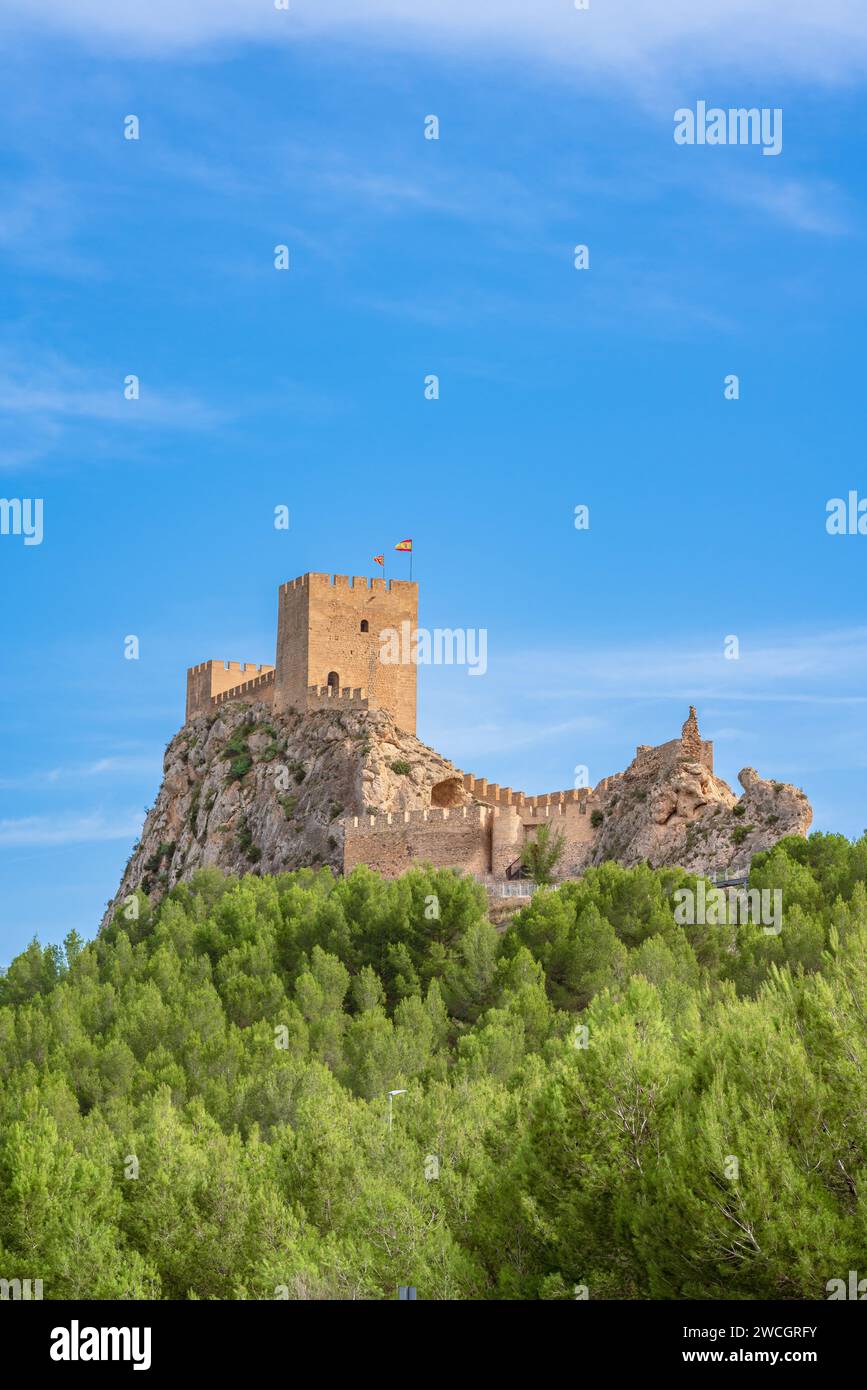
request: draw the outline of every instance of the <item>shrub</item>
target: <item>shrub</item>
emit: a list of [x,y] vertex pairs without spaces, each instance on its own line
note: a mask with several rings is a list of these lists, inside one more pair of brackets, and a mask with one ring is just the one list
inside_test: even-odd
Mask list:
[[234,758],[230,766],[229,772],[226,779],[229,784],[235,781],[241,781],[247,773],[252,765],[253,761],[251,754],[248,752],[243,752]]
[[237,837],[238,847],[250,862],[255,863],[262,858],[262,850],[254,844],[252,835],[246,815],[240,822]]
[[245,723],[238,728],[227,741],[223,749],[223,757],[233,757],[247,751],[247,739],[254,730],[254,726],[250,723]]
[[565,847],[565,838],[561,830],[554,834],[550,825],[541,825],[535,838],[527,842],[521,854],[521,863],[529,876],[538,886],[551,883],[556,866],[561,858]]

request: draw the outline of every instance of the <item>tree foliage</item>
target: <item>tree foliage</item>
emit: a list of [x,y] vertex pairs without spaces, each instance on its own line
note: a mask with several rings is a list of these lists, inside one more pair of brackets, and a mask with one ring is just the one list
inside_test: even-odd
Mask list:
[[[397,1284],[415,1284],[424,1298],[574,1298],[577,1285],[595,1298],[824,1298],[827,1281],[867,1267],[867,837],[788,839],[754,861],[751,886],[783,890],[783,930],[773,935],[758,924],[677,925],[673,894],[697,881],[680,870],[602,866],[536,897],[499,932],[488,922],[483,888],[458,874],[417,868],[388,883],[363,867],[339,882],[325,870],[237,880],[203,870],[153,909],[143,895],[131,921],[123,912],[89,945],[70,933],[62,949],[31,944],[0,978],[0,1278],[42,1279],[45,1298],[393,1299]],[[389,1129],[387,1091],[401,1090]]]
[[543,824],[539,827],[535,836],[527,841],[521,855],[521,863],[528,877],[539,886],[549,885],[552,881],[556,867],[562,857],[565,846],[565,835],[560,831],[553,832],[550,825]]

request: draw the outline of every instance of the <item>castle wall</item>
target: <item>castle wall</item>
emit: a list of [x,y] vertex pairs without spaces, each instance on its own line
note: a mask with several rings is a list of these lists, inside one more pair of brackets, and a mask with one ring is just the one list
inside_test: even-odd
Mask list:
[[514,809],[503,807],[492,818],[491,872],[495,878],[505,878],[507,870],[521,854],[524,843],[524,829],[520,818]]
[[[185,721],[199,714],[209,712],[212,708],[212,698],[230,690],[238,690],[248,683],[269,676],[268,685],[273,677],[274,667],[263,663],[224,662],[215,660],[210,660],[187,669],[186,706]],[[244,698],[238,694],[234,698]]]
[[239,701],[250,703],[262,703],[270,706],[273,702],[275,677],[273,667],[271,669],[236,687],[221,691],[212,696],[210,702],[210,708],[216,708],[225,703]]
[[468,873],[487,875],[491,867],[492,813],[481,806],[457,808],[436,808],[420,811],[349,817],[344,822],[344,873],[348,873],[359,864],[365,864],[388,878],[404,873],[414,863],[427,862],[438,868],[456,868]]
[[521,791],[514,791],[508,787],[501,787],[483,778],[477,778],[470,774],[463,774],[463,783],[465,790],[477,800],[496,807],[534,808],[557,804],[579,804],[586,801],[593,794],[589,789],[583,788],[530,796]]
[[305,708],[308,686],[312,683],[308,678],[308,647],[309,587],[306,575],[280,586],[278,593],[278,629],[276,655],[276,675],[274,705],[276,711]]
[[306,707],[308,711],[325,708],[347,710],[365,710],[369,708],[369,703],[366,691],[359,688],[346,688],[336,689],[327,686],[323,687],[311,686],[308,690],[306,700]]
[[555,872],[556,878],[574,877],[587,866],[597,833],[580,803],[558,803],[532,808],[468,806],[347,817],[344,821],[344,873],[362,863],[388,877],[397,876],[417,862],[503,879],[520,855],[527,840],[533,838],[541,825],[549,825],[553,833],[564,835],[564,852]]
[[592,800],[578,803],[554,802],[549,805],[532,808],[529,813],[521,811],[519,816],[525,842],[536,834],[540,826],[549,825],[553,835],[562,834],[564,841],[563,854],[555,870],[555,878],[573,877],[585,868],[599,831],[592,824]]
[[[386,709],[401,730],[415,734],[417,667],[412,661],[388,664],[380,662],[381,630],[408,623],[412,632],[417,628],[418,584],[401,581],[311,573],[280,587],[275,708],[306,708],[309,687],[327,687],[329,673],[336,672],[340,688],[362,689],[370,707]],[[362,631],[362,621],[367,623],[368,631]]]
[[510,866],[520,857],[524,844],[535,835],[541,825],[550,824],[553,833],[564,835],[563,854],[555,872],[556,877],[566,877],[581,871],[585,866],[598,833],[590,819],[597,799],[593,791],[585,788],[560,791],[528,797],[523,792],[500,786],[469,774],[463,774],[463,785],[466,792],[495,810],[492,837],[492,872],[495,877],[502,878]]

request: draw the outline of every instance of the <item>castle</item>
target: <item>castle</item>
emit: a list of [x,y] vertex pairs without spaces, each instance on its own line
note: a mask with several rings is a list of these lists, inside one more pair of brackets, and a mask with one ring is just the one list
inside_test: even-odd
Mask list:
[[[431,808],[345,818],[344,827],[343,873],[362,863],[388,877],[403,873],[414,861],[461,869],[482,878],[510,879],[520,870],[522,852],[543,826],[549,826],[563,842],[562,857],[556,872],[558,878],[578,876],[592,860],[603,822],[622,783],[623,773],[604,778],[593,788],[568,789],[532,796],[466,773],[459,773],[430,787]],[[650,785],[654,780],[677,775],[685,763],[696,769],[700,784],[713,780],[713,743],[700,737],[695,709],[691,707],[680,738],[658,746],[640,745],[628,774],[640,785]]]
[[[398,730],[412,738],[419,768],[429,754],[423,782],[413,783],[413,800],[407,809],[343,816],[342,866],[345,873],[362,863],[390,877],[421,861],[501,880],[517,872],[525,845],[546,825],[555,827],[564,844],[559,876],[573,876],[588,865],[601,841],[600,827],[621,794],[622,773],[602,780],[593,788],[578,788],[531,796],[461,771],[415,740],[417,667],[413,659],[390,665],[379,660],[383,629],[417,628],[418,584],[410,582],[309,573],[279,587],[276,659],[274,666],[210,660],[188,669],[186,721],[236,701],[269,705],[277,715],[286,711],[314,712],[328,707],[354,711],[385,710]],[[713,745],[701,737],[692,707],[679,739],[657,746],[639,745],[629,774],[643,788],[659,777],[678,776],[684,765],[694,769],[695,803],[703,805],[713,774]],[[692,818],[681,790],[667,816]]]
[[380,663],[380,631],[400,628],[405,621],[417,629],[418,583],[310,572],[280,586],[278,593],[278,623],[275,665],[209,660],[187,670],[186,721],[232,700],[270,704],[276,712],[314,710],[338,699],[344,708],[386,710],[399,728],[414,735],[416,728],[416,664]]

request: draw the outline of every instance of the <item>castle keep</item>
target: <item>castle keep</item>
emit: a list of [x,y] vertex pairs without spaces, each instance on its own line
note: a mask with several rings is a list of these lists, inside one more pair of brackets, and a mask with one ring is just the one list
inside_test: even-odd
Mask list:
[[381,632],[408,622],[414,632],[418,614],[418,584],[411,582],[309,572],[279,587],[276,664],[270,665],[209,660],[187,670],[186,720],[219,707],[221,703],[238,700],[272,705],[275,711],[315,709],[338,699],[345,708],[386,710],[402,731],[416,733],[416,666],[414,662],[385,665],[380,662]]

